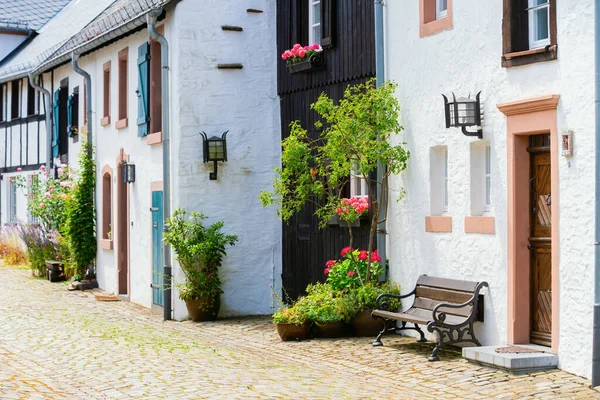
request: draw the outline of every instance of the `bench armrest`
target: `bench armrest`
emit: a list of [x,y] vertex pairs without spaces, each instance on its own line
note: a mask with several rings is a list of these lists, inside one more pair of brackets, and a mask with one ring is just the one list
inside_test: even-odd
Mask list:
[[381,294],[377,297],[376,301],[376,305],[377,309],[379,309],[387,311],[389,310],[389,303],[383,299],[388,298],[400,300],[414,295],[415,291],[413,289],[413,291],[407,294],[403,295],[396,295],[387,293]]
[[480,282],[477,286],[472,297],[464,303],[460,304],[440,303],[434,307],[432,311],[433,315],[433,323],[438,324],[449,326],[457,326],[455,325],[445,323],[446,317],[446,312],[442,311],[438,311],[441,307],[453,309],[458,309],[466,307],[472,304],[472,309],[471,313],[467,318],[465,322],[469,321],[474,322],[475,320],[477,309],[477,305],[479,298],[479,292],[484,286],[488,287],[487,282]]

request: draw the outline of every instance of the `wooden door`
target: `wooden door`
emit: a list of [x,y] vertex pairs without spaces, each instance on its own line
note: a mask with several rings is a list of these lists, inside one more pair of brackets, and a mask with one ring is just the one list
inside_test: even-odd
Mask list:
[[533,135],[530,140],[529,148],[531,161],[530,176],[530,203],[531,211],[529,247],[530,251],[531,291],[531,342],[551,347],[552,308],[552,300],[551,225],[551,165],[549,135]]
[[128,220],[128,188],[127,183],[124,183],[122,178],[123,168],[122,162],[118,167],[117,182],[117,205],[118,209],[117,218],[117,224],[118,268],[118,294],[128,295],[129,267],[129,243]]
[[152,303],[159,306],[163,306],[163,255],[162,236],[163,214],[163,191],[153,191],[152,194],[152,256]]

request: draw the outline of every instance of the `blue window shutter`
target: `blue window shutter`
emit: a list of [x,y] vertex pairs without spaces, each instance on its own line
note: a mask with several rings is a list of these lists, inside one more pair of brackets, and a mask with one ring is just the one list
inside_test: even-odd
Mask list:
[[60,88],[54,92],[53,112],[52,110],[53,116],[53,125],[52,148],[52,157],[54,158],[58,157],[59,153],[59,105],[60,105],[59,96]]
[[67,116],[68,121],[67,132],[69,137],[73,136],[72,135],[72,128],[71,130],[73,123],[73,95],[68,96],[67,107]]
[[138,136],[142,137],[147,135],[149,131],[149,91],[150,87],[149,84],[150,62],[149,43],[145,43],[138,48],[138,58],[137,62],[138,68],[138,88],[136,92],[138,97],[138,116],[137,120],[138,130]]

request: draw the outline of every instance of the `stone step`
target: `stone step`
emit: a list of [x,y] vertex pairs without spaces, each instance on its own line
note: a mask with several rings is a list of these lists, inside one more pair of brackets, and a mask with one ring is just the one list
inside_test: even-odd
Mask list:
[[547,347],[529,344],[527,345],[518,345],[518,347],[523,347],[543,351],[542,353],[497,353],[495,350],[502,347],[507,347],[506,345],[500,346],[466,347],[462,349],[462,356],[469,361],[505,371],[514,374],[522,374],[552,369],[558,368],[558,356]]

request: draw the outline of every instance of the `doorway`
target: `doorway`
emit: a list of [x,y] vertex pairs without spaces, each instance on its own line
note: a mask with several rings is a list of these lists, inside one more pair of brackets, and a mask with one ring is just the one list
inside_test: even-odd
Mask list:
[[117,216],[116,220],[117,230],[117,243],[118,255],[117,259],[118,271],[118,294],[128,296],[129,294],[129,216],[128,211],[129,197],[128,184],[123,182],[123,159],[121,159],[118,165],[117,172]]
[[552,331],[552,245],[551,240],[552,216],[551,175],[550,134],[530,135],[528,151],[530,155],[530,235],[528,241],[528,248],[530,252],[530,302],[531,308],[530,313],[531,323],[530,342],[551,347]]
[[152,190],[152,205],[151,209],[152,215],[152,298],[153,309],[157,307],[154,306],[163,307],[163,293],[164,289],[163,278],[163,247],[162,240],[163,218],[163,190]]

